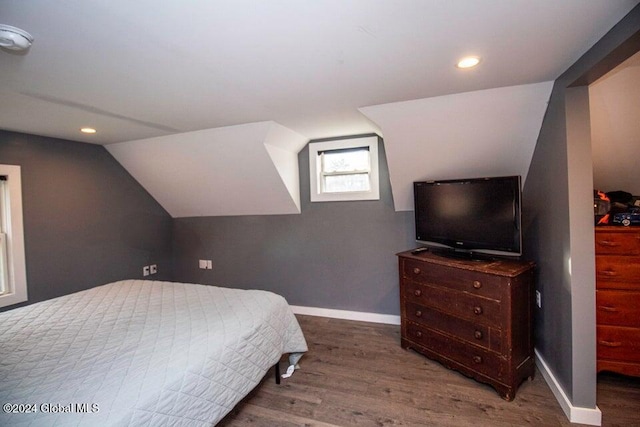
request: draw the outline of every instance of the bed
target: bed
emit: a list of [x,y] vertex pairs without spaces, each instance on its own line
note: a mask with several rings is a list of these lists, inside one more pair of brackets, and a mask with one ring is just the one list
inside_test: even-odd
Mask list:
[[271,292],[256,290],[242,290],[192,284],[135,280],[125,280],[5,312],[0,314],[0,404],[0,425],[65,426],[213,426],[260,382],[270,368],[287,352],[290,362],[294,364],[308,348],[296,318],[284,298]]

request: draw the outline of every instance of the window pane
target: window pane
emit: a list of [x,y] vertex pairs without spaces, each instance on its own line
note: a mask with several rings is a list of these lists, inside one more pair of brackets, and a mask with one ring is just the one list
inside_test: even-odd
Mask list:
[[356,150],[345,150],[325,151],[323,155],[323,172],[327,173],[334,172],[346,172],[362,170],[369,170],[369,153],[368,148],[364,147]]
[[327,176],[323,176],[324,192],[328,193],[345,192],[366,191],[370,191],[369,178],[369,173],[361,173],[359,174],[339,175]]

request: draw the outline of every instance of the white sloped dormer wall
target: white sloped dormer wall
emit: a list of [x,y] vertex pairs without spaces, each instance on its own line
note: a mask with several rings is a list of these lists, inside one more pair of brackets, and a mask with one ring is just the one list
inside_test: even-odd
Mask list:
[[272,121],[261,122],[204,130],[108,145],[107,149],[156,200],[174,217],[291,214],[300,214],[300,203],[297,153],[306,145],[308,139]]
[[379,126],[383,131],[394,203],[396,211],[413,210],[413,181],[466,178],[507,175],[521,175],[524,183],[553,85],[553,81],[470,92],[359,108],[360,112]]
[[[264,121],[107,145],[107,149],[173,217],[296,214],[301,213],[298,161],[297,154],[308,142],[307,138],[273,121]],[[520,175],[525,179],[552,88],[553,81],[485,90],[359,108],[360,112],[381,129],[384,138],[395,211],[413,210],[412,182],[419,180],[511,175]]]

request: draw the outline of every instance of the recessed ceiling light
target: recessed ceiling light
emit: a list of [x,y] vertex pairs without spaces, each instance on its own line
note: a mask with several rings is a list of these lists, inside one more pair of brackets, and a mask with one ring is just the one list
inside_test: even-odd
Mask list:
[[456,65],[458,68],[465,69],[474,67],[479,64],[480,60],[480,58],[475,56],[471,56],[463,58]]
[[88,127],[85,127],[80,129],[81,132],[87,134],[94,134],[98,131],[96,129]]

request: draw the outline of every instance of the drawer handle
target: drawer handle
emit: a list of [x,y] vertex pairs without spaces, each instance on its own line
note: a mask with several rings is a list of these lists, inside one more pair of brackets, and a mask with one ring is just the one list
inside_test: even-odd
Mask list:
[[416,289],[414,292],[414,295],[418,297],[422,295],[422,293],[420,289]]
[[422,332],[418,331],[416,331],[415,336],[419,338],[423,337],[422,336]]
[[421,269],[417,267],[416,266],[413,270],[413,273],[417,275],[421,273]]
[[613,342],[601,340],[600,339],[599,344],[609,347],[618,347],[622,346],[622,343],[620,342]]
[[420,317],[422,316],[422,312],[419,310],[418,309],[415,313],[416,317]]
[[606,276],[613,277],[618,275],[618,272],[613,270],[605,270],[601,271],[601,273]]
[[483,310],[482,311],[482,307],[478,306],[475,306],[473,309],[474,314],[478,315],[482,314]]
[[483,335],[481,331],[477,330],[475,330],[474,334],[474,338],[478,339],[482,339]]
[[482,363],[482,357],[480,356],[474,356],[472,359],[475,364],[479,364]]
[[474,281],[473,283],[473,287],[476,289],[480,289],[482,287],[482,283],[479,281]]
[[599,245],[611,247],[616,247],[620,246],[620,243],[618,242],[606,240],[602,240],[598,241],[598,243]]
[[618,312],[618,309],[614,307],[606,306],[598,306],[599,309],[603,311],[610,312]]

